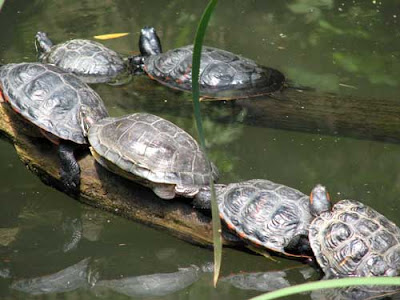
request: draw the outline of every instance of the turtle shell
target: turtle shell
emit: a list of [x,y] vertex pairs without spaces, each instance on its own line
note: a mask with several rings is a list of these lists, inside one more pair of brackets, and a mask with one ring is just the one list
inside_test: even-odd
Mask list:
[[[99,163],[112,171],[151,187],[153,183],[160,183],[162,188],[165,185],[173,185],[176,190],[181,190],[183,196],[189,196],[189,190],[197,191],[198,187],[209,184],[210,176],[206,155],[200,148],[197,142],[186,132],[174,124],[160,117],[146,113],[136,113],[131,115],[115,118],[107,118],[100,121],[90,128],[88,139],[95,157]],[[212,164],[212,179],[216,180],[218,176],[218,170]],[[161,198],[169,199],[175,195],[163,195],[155,191]],[[132,178],[131,174],[137,176]]]
[[45,63],[53,64],[66,71],[73,73],[86,83],[99,83],[108,82],[114,79],[122,73],[126,72],[127,69],[122,57],[114,51],[95,41],[80,39],[75,39],[60,44],[54,45],[49,52],[44,53],[40,56],[40,60]]
[[[226,51],[210,47],[202,47],[199,84],[200,84],[200,96],[214,98],[244,98],[248,97],[268,94],[280,90],[283,86],[285,82],[285,78],[283,74],[274,69],[258,65],[254,61],[247,59]],[[192,65],[193,46],[187,46],[156,55],[151,55],[145,58],[144,63],[144,71],[152,78],[169,87],[185,91],[191,91],[192,87],[191,75]]]
[[243,182],[230,184],[225,189],[217,190],[217,200],[219,204],[220,217],[224,220],[228,227],[241,237],[255,244],[286,255],[299,256],[294,253],[288,253],[285,249],[296,235],[308,236],[308,228],[312,218],[309,208],[309,197],[301,192],[297,190],[284,185],[275,183],[267,180],[256,179]]
[[11,107],[26,119],[37,126],[57,137],[65,140],[69,140],[79,144],[87,144],[86,135],[81,126],[86,120],[82,120],[80,112],[83,108],[87,113],[87,116],[94,122],[109,115],[99,95],[74,75],[66,72],[52,65],[37,63],[21,63],[19,64],[8,64],[0,67],[0,90],[5,100],[10,103]]
[[395,224],[373,209],[359,202],[350,200],[343,200],[335,204],[330,212],[324,212],[313,220],[310,227],[309,236],[311,246],[318,263],[325,274],[326,278],[337,277],[359,276],[363,277],[372,276],[396,276],[400,267],[400,230]]

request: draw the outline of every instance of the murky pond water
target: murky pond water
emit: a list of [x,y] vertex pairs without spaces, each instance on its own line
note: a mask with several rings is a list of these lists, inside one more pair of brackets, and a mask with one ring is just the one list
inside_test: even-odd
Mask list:
[[[167,299],[246,299],[271,289],[317,279],[319,275],[312,269],[298,262],[280,258],[272,262],[260,256],[229,249],[224,250],[222,278],[217,288],[213,288],[207,266],[212,259],[211,251],[185,243],[167,234],[81,204],[42,183],[21,164],[13,148],[6,140],[0,143],[0,299],[29,298],[41,293],[53,299],[53,293],[63,293],[70,298],[125,298],[159,297]],[[330,92],[364,98],[397,99],[399,90],[400,66],[400,8],[397,1],[355,1],[311,0],[271,1],[220,1],[207,33],[206,44],[238,53],[280,70],[297,83],[314,87],[319,91]],[[243,120],[246,110],[232,110],[233,103],[204,103],[203,107],[205,132],[211,158],[221,170],[221,183],[257,178],[265,178],[297,188],[307,194],[317,182],[327,185],[334,200],[349,198],[364,201],[399,224],[400,206],[400,145],[340,136],[331,136],[251,126]],[[205,5],[206,1],[123,1],[37,1],[8,0],[0,14],[0,63],[36,61],[34,36],[37,31],[46,31],[55,42],[75,38],[91,38],[95,35],[113,32],[131,32],[127,38],[104,41],[104,44],[125,55],[138,52],[137,43],[140,28],[146,25],[154,26],[158,30],[165,50],[192,43],[197,21]],[[150,112],[169,119],[196,136],[190,95],[169,90],[144,77],[137,77],[129,85],[118,86],[98,85],[94,87],[104,100],[112,116],[135,112]],[[304,299],[318,296],[302,295]]]

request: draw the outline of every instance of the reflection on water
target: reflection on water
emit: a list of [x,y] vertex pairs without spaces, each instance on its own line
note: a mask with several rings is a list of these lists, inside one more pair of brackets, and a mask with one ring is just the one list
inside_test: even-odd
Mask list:
[[12,289],[32,295],[50,294],[63,293],[80,289],[91,289],[89,292],[101,297],[109,297],[113,295],[110,291],[132,297],[138,296],[142,297],[157,296],[162,296],[182,290],[198,280],[201,275],[204,271],[209,271],[206,267],[204,268],[193,265],[185,268],[179,268],[178,272],[168,273],[161,273],[129,277],[125,277],[120,279],[100,280],[101,275],[95,265],[97,262],[87,258],[79,262],[62,270],[52,274],[29,279],[18,279],[13,281],[11,285]]
[[34,295],[57,293],[61,293],[75,290],[76,289],[89,286],[88,277],[88,263],[89,259],[84,259],[78,263],[65,269],[53,274],[45,276],[29,279],[16,280],[11,284],[11,288],[19,291]]
[[200,267],[194,265],[184,268],[180,268],[177,272],[171,273],[161,273],[131,277],[121,279],[107,280],[99,280],[94,287],[94,291],[98,296],[99,294],[103,297],[108,296],[107,291],[111,290],[118,293],[133,297],[147,297],[162,296],[182,290],[194,283],[199,279],[203,271]]
[[[11,289],[30,295],[49,295],[77,291],[80,296],[89,295],[101,298],[112,298],[118,295],[123,295],[134,298],[138,297],[142,298],[166,296],[186,289],[213,270],[211,263],[206,263],[202,266],[190,265],[189,267],[179,268],[177,272],[151,274],[136,276],[126,276],[115,279],[102,279],[103,270],[99,270],[98,261],[91,258],[86,258],[76,263],[52,274],[26,279],[14,279],[11,284]],[[220,285],[225,286],[231,285],[237,289],[268,292],[298,284],[313,276],[313,270],[308,267],[302,267],[277,271],[231,274],[220,279]],[[312,299],[347,299],[360,300],[393,294],[397,291],[392,287],[372,287],[366,286],[312,291],[310,295]],[[7,271],[3,270],[3,278],[8,277]]]
[[254,290],[264,292],[268,292],[283,288],[288,287],[297,283],[301,283],[305,280],[312,278],[312,273],[316,274],[312,269],[307,267],[304,267],[299,269],[291,269],[278,271],[262,272],[235,274],[224,277],[220,280],[223,282],[227,282],[239,289],[250,290]]
[[362,287],[352,287],[314,291],[311,294],[311,299],[315,300],[319,299],[334,300],[351,300],[374,299],[396,299],[400,296],[398,288],[385,286],[366,286]]
[[[30,297],[9,287],[13,281],[15,287],[34,278],[31,284],[44,285],[38,278],[60,274],[68,279],[71,274],[80,274],[71,279],[69,287],[76,286],[75,290],[67,290],[68,284],[58,290],[71,298],[125,297],[122,290],[134,287],[139,278],[181,276],[187,280],[184,290],[173,289],[164,299],[182,297],[194,299],[217,298],[242,299],[257,295],[275,285],[290,285],[316,279],[315,271],[305,277],[298,272],[284,271],[289,267],[299,267],[299,262],[278,258],[278,264],[258,256],[231,250],[224,251],[223,279],[215,290],[212,286],[210,273],[194,272],[192,265],[200,266],[211,259],[211,251],[186,244],[168,235],[85,206],[44,185],[21,165],[11,144],[0,141],[0,253],[0,298]],[[364,98],[397,99],[400,74],[399,7],[397,1],[335,1],[331,0],[249,1],[232,0],[229,4],[220,2],[206,35],[206,44],[251,58],[260,64],[283,70],[293,82],[323,90]],[[251,126],[252,113],[234,102],[226,103],[202,103],[206,138],[211,158],[221,171],[221,182],[226,183],[258,178],[269,179],[298,189],[307,194],[319,182],[329,186],[334,201],[347,198],[363,201],[399,224],[400,164],[400,145],[338,137],[301,133]],[[138,52],[139,29],[147,25],[157,28],[165,50],[191,44],[198,19],[206,3],[199,1],[168,0],[130,1],[70,1],[61,5],[57,1],[7,1],[0,14],[0,35],[0,63],[35,61],[37,56],[34,46],[34,36],[37,31],[47,31],[55,41],[64,41],[70,38],[91,38],[95,35],[113,32],[131,32],[127,37],[101,42],[125,56]],[[100,85],[95,86],[113,117],[135,112],[146,112],[156,114],[175,123],[196,137],[190,95],[161,86],[144,76],[134,78],[129,84],[115,87]],[[104,284],[101,292],[90,287],[96,281]],[[90,281],[86,277],[85,261],[89,256]],[[274,270],[274,275],[265,275],[266,270]],[[76,289],[81,283],[85,288]]]

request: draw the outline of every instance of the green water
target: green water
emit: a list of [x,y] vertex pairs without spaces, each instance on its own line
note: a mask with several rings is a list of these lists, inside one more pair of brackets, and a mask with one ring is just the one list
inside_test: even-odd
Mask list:
[[[42,287],[42,298],[90,299],[95,298],[123,299],[148,297],[152,299],[246,299],[274,286],[283,286],[318,279],[317,272],[298,262],[280,258],[276,262],[251,254],[229,249],[223,251],[222,281],[214,290],[211,273],[203,273],[190,265],[202,266],[213,259],[211,251],[185,243],[167,234],[84,205],[45,185],[24,167],[9,142],[0,140],[0,299],[19,299],[38,298],[32,294]],[[399,90],[400,66],[400,8],[397,1],[341,1],[323,0],[274,1],[257,0],[253,1],[220,1],[207,33],[205,43],[251,58],[262,64],[279,69],[300,84],[315,87],[318,91],[331,92],[364,98],[396,99]],[[400,166],[400,145],[394,144],[249,126],[244,121],[246,110],[233,114],[232,104],[203,103],[206,139],[211,157],[221,171],[221,183],[258,178],[265,178],[297,188],[307,194],[316,183],[327,185],[334,201],[346,198],[361,200],[399,224]],[[125,56],[138,51],[137,44],[140,28],[146,25],[155,26],[166,50],[192,43],[198,19],[206,5],[206,1],[122,1],[36,1],[8,0],[0,13],[0,63],[36,61],[34,36],[37,31],[46,31],[55,42],[76,38],[91,38],[95,35],[116,32],[131,32],[128,37],[102,42]],[[104,100],[112,116],[135,112],[150,112],[171,120],[195,136],[196,132],[189,95],[168,90],[145,77],[139,77],[127,85],[115,87],[100,85],[94,87]],[[49,281],[62,269],[66,290],[57,289],[55,284],[44,292]],[[126,279],[131,289],[117,289],[114,279]],[[81,228],[81,239],[74,243],[73,236],[74,228]],[[133,289],[140,280],[150,288]],[[102,281],[104,286],[91,286],[88,282]],[[30,287],[30,293],[18,290],[21,285]],[[162,276],[153,274],[169,274],[174,280]],[[300,295],[304,299],[310,299],[310,295]],[[84,279],[78,277],[79,269]],[[158,288],[153,282],[162,283]]]

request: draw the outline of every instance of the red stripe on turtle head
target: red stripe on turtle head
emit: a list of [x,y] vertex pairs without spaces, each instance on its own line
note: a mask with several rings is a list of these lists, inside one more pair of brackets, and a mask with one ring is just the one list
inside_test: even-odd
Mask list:
[[0,103],[5,102],[5,101],[8,102],[5,95],[4,94],[2,90],[2,88],[0,85]]

